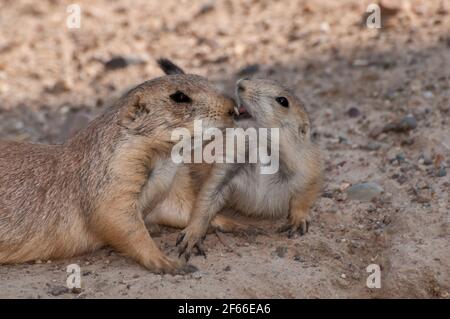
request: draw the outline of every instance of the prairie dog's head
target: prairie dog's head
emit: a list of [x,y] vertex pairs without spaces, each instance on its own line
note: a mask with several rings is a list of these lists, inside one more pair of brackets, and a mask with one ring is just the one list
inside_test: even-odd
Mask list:
[[171,129],[186,128],[192,133],[195,120],[202,120],[204,127],[216,127],[221,128],[232,126],[235,103],[232,99],[224,95],[205,78],[197,75],[186,74],[178,67],[167,60],[159,60],[160,65],[167,75],[143,83],[128,93],[120,111],[120,118],[121,124],[134,134],[147,135],[157,132],[170,133]]
[[287,89],[273,81],[260,79],[240,79],[236,85],[236,91],[238,102],[237,110],[239,114],[235,119],[236,126],[247,127],[260,127],[273,128],[277,127],[291,132],[295,135],[304,139],[309,139],[310,133],[310,123],[308,115],[300,99]]

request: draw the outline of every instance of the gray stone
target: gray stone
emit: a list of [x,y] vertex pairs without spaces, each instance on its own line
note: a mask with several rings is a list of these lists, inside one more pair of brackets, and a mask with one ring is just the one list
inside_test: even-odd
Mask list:
[[402,153],[398,154],[397,153],[396,157],[395,157],[398,162],[401,163],[405,161],[405,155]]
[[370,141],[367,145],[363,145],[362,148],[363,149],[371,151],[375,151],[380,149],[381,148],[381,144],[378,143],[373,141]]
[[432,164],[433,164],[433,163],[432,159],[428,156],[424,156],[423,160],[423,164],[428,166]]
[[256,73],[260,70],[260,68],[259,64],[251,64],[246,66],[245,66],[238,71],[237,74],[238,77],[242,77],[254,75]]
[[278,257],[283,258],[286,256],[287,252],[287,247],[283,246],[278,246],[275,251],[275,253]]
[[67,287],[61,286],[53,286],[55,287],[51,287],[49,291],[48,290],[49,294],[50,294],[54,296],[58,296],[69,292],[69,289]]
[[204,275],[200,272],[196,272],[192,274],[192,278],[197,279],[195,280],[200,280],[203,276]]
[[438,177],[443,177],[447,175],[447,173],[445,167],[441,167],[441,168],[437,170],[436,175]]
[[360,116],[360,114],[361,114],[359,109],[355,107],[350,107],[352,108],[348,109],[347,114],[349,117],[354,118]]
[[347,189],[346,194],[347,192],[347,198],[351,200],[369,201],[375,198],[381,194],[384,191],[382,187],[375,183],[371,182],[366,182],[368,183],[362,183],[353,185]]
[[417,121],[415,117],[411,114],[409,114],[398,120],[390,123],[385,126],[381,131],[382,132],[370,133],[373,135],[378,135],[383,132],[385,133],[390,131],[397,132],[407,132],[412,130],[416,128],[417,126]]
[[194,273],[198,271],[198,268],[195,266],[191,264],[186,264],[182,269],[183,272],[187,274]]
[[298,255],[295,255],[293,259],[298,262],[305,262],[305,260],[301,255],[297,254]]
[[133,57],[115,56],[110,59],[109,60],[104,62],[104,66],[107,71],[120,69],[125,68],[131,65],[138,64],[144,64],[146,63],[145,59],[138,57]]

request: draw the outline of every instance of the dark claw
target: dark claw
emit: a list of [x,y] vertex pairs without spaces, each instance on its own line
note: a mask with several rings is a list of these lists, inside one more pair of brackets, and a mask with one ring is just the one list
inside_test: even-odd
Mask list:
[[294,238],[297,233],[301,236],[305,235],[308,231],[309,230],[310,222],[308,221],[304,221],[306,222],[302,223],[298,226],[296,226],[288,224],[284,225],[278,229],[279,234],[280,233],[287,232],[288,239],[289,238]]
[[183,240],[185,236],[185,233],[180,233],[177,238],[176,242],[176,246],[178,246]]
[[184,246],[179,248],[179,257],[185,253],[186,253],[186,250],[188,246],[187,242]]
[[282,233],[287,231],[292,227],[288,224],[286,224],[282,226],[278,229],[279,234],[280,233]]
[[291,228],[288,232],[288,238],[292,238],[294,237],[296,232],[295,228]]
[[197,244],[194,246],[197,250],[198,255],[201,256],[205,257],[206,260],[206,255],[205,251],[201,245],[202,244]]
[[300,225],[299,230],[300,235],[302,236],[306,233],[304,227],[303,226],[305,225]]
[[188,252],[185,253],[185,258],[186,262],[188,262],[190,258],[190,253]]

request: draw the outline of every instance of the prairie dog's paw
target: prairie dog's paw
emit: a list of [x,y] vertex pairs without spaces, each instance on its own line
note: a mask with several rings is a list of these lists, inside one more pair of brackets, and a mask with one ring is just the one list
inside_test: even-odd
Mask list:
[[198,254],[204,256],[206,259],[206,254],[202,244],[205,234],[199,227],[192,226],[188,226],[187,228],[180,232],[176,242],[176,246],[178,246],[179,257],[184,256],[185,262],[189,261],[192,251],[196,247]]
[[302,216],[304,217],[293,218],[289,218],[288,222],[286,224],[279,228],[278,232],[282,233],[287,231],[287,235],[290,239],[294,237],[298,234],[301,236],[305,235],[308,231],[309,230],[310,220],[309,216]]
[[179,273],[181,268],[182,268],[182,264],[179,261],[170,259],[164,255],[160,255],[160,256],[151,259],[149,262],[145,263],[145,267],[149,270],[154,273],[161,274],[170,274],[175,275]]

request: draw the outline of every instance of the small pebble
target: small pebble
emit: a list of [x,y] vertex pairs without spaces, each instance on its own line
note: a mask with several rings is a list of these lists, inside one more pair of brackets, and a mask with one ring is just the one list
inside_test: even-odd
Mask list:
[[360,116],[360,112],[358,108],[354,107],[352,107],[347,111],[347,115],[352,118],[354,118]]
[[50,294],[54,296],[58,296],[69,292],[69,289],[67,287],[61,286],[54,286],[47,292]]
[[417,126],[417,121],[415,117],[410,114],[405,116],[401,119],[390,123],[386,125],[380,130],[374,130],[371,132],[371,136],[374,137],[378,136],[379,134],[384,132],[384,133],[393,131],[394,132],[407,132],[416,128]]
[[417,126],[417,122],[416,118],[412,115],[408,115],[404,117],[403,117],[395,128],[395,131],[407,131],[415,129]]
[[198,272],[198,268],[195,266],[191,264],[188,264],[184,266],[182,270],[184,271],[182,272],[188,273],[186,274]]
[[79,294],[83,291],[82,290],[81,288],[77,288],[75,287],[71,289],[71,292],[74,294]]
[[375,151],[380,149],[381,148],[381,144],[373,141],[372,141],[367,144],[368,145],[363,145],[361,148],[365,150],[371,151]]
[[196,279],[198,280],[202,278],[202,276],[201,272],[195,272],[194,274],[193,272],[192,278]]
[[431,91],[424,91],[423,94],[424,97],[428,99],[434,98],[432,97],[434,96],[433,93]]
[[275,251],[276,255],[281,258],[284,258],[286,256],[287,252],[287,247],[283,246],[278,246]]
[[346,194],[347,194],[347,198],[351,200],[370,201],[378,196],[384,191],[382,187],[377,184],[372,182],[367,182],[369,183],[364,183],[353,185],[347,189]]
[[439,177],[443,177],[447,175],[447,173],[445,167],[442,167],[438,169],[436,173],[436,176]]
[[405,155],[402,153],[398,154],[397,153],[396,157],[395,157],[398,162],[401,163],[405,161]]
[[140,58],[132,57],[114,56],[116,57],[113,57],[109,60],[104,63],[105,70],[115,70],[125,68],[133,64],[140,64],[145,63],[145,60]]
[[429,157],[424,157],[423,160],[423,164],[428,166],[432,164],[433,162],[431,158]]
[[237,76],[240,77],[250,76],[258,72],[260,68],[261,67],[257,64],[250,64],[252,65],[248,65],[242,68],[237,72]]

